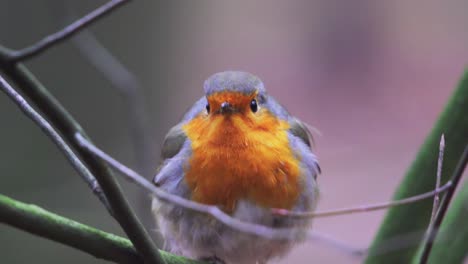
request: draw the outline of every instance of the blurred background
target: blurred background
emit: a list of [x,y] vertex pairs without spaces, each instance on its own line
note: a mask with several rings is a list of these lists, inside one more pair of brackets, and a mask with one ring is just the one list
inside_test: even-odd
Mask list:
[[[249,71],[259,76],[264,82],[268,91],[295,115],[318,129],[322,136],[316,136],[316,148],[323,172],[319,178],[322,194],[319,210],[388,201],[461,76],[468,59],[467,1],[455,0],[340,1],[336,0],[294,1],[177,1],[134,1],[92,26],[88,33],[51,49],[26,64],[31,70],[77,119],[98,145],[121,161],[151,178],[159,162],[159,150],[165,133],[202,94],[202,81],[215,72],[233,69]],[[51,211],[112,233],[124,234],[49,139],[2,94],[0,98],[0,172],[0,193],[28,203],[33,203]],[[60,0],[22,1],[0,1],[0,43],[11,48],[22,48],[59,29],[105,2]],[[0,224],[0,252],[3,263],[104,263],[84,253]],[[383,217],[384,211],[320,219],[314,222],[314,230],[330,235],[358,248],[368,247]],[[360,259],[317,242],[309,242],[296,248],[285,258],[273,263],[360,263]],[[125,192],[145,224],[156,238],[153,221],[149,216],[149,195],[131,184],[121,180]],[[98,63],[110,58],[100,58],[101,52],[89,55],[99,45],[127,70],[110,80]],[[139,110],[133,115],[121,90],[115,84],[116,80],[137,89]]]

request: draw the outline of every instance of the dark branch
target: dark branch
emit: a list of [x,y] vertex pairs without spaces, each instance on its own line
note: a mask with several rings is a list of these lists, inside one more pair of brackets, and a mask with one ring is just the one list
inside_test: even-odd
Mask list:
[[34,108],[30,106],[28,102],[10,86],[10,85],[0,74],[0,89],[5,92],[23,112],[27,116],[40,127],[43,131],[56,145],[62,152],[74,168],[88,185],[93,192],[105,206],[112,216],[112,210],[98,182],[88,169],[75,154],[62,138],[48,122],[40,114],[36,112]]
[[[22,64],[12,66],[2,68],[5,72],[32,101],[34,102],[44,115],[72,146],[80,156],[82,160],[98,181],[111,206],[114,216],[137,249],[140,252],[147,263],[163,263],[159,252],[146,231],[134,213],[128,202],[123,194],[120,186],[105,163],[97,159],[81,147],[74,137],[75,133],[84,133],[84,132],[80,125],[57,100]],[[86,134],[82,135],[86,137]]]
[[82,149],[76,141],[74,137],[74,133],[80,133],[85,137],[87,137],[79,124],[66,110],[32,74],[22,65],[18,63],[20,61],[40,53],[49,47],[66,39],[79,31],[106,14],[130,0],[114,0],[102,6],[58,32],[49,36],[30,47],[20,51],[12,51],[0,46],[0,67],[18,86],[39,109],[44,115],[76,151],[80,156],[87,167],[96,178],[109,202],[114,216],[143,257],[146,263],[164,263],[156,247],[146,231],[134,213],[122,192],[119,184],[113,177],[111,172],[105,163],[95,159],[92,155]]
[[41,53],[50,47],[59,43],[67,39],[94,22],[101,18],[110,13],[117,8],[130,1],[131,0],[113,0],[103,5],[89,13],[88,14],[57,32],[47,36],[33,45],[17,51],[12,51],[9,57],[9,62],[12,63],[26,60],[37,55]]
[[[448,208],[451,200],[455,192],[456,188],[452,188],[447,191],[440,205],[439,210],[433,222],[433,224],[427,233],[427,238],[424,244],[419,264],[423,264],[427,263],[433,244],[443,219]],[[452,181],[454,182],[454,186],[457,186],[459,182],[462,177],[468,162],[468,145],[467,145],[455,169],[454,173],[452,177]]]

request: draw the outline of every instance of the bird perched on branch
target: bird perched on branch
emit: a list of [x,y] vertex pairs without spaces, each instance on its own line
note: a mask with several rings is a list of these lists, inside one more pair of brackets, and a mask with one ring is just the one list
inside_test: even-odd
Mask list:
[[205,96],[198,100],[185,115],[180,123],[169,131],[164,141],[162,155],[164,162],[154,180],[155,185],[170,193],[204,204],[215,205],[228,214],[242,221],[264,225],[273,228],[289,228],[296,231],[292,239],[272,240],[241,232],[225,225],[210,215],[196,212],[154,199],[152,209],[158,225],[170,252],[191,258],[206,260],[217,263],[239,263],[244,264],[265,263],[272,258],[282,256],[295,244],[303,240],[310,221],[306,219],[293,219],[272,214],[271,208],[280,208],[295,211],[310,211],[314,209],[318,198],[318,190],[316,178],[320,171],[316,158],[311,149],[312,139],[306,125],[291,115],[272,97],[268,95],[261,80],[257,77],[245,72],[227,71],[212,75],[204,84]]

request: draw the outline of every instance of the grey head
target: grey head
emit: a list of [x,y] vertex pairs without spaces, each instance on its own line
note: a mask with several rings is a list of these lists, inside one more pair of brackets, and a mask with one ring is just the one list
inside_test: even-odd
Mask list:
[[204,89],[206,96],[208,96],[214,93],[228,90],[241,93],[250,94],[256,91],[261,95],[265,94],[265,90],[263,82],[256,76],[252,74],[246,72],[240,71],[225,71],[223,72],[215,73],[206,80],[204,84]]

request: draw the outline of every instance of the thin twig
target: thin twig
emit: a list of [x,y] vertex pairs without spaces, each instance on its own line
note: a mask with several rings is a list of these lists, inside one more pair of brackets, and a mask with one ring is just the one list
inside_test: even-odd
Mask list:
[[114,216],[143,257],[146,263],[164,263],[157,249],[152,240],[136,216],[122,192],[120,186],[114,178],[111,172],[103,161],[95,160],[93,156],[81,149],[74,138],[74,134],[78,132],[87,137],[80,125],[56,99],[49,92],[18,60],[28,58],[40,53],[49,47],[64,40],[111,11],[117,7],[129,1],[127,0],[120,0],[118,1],[112,1],[104,5],[62,30],[46,38],[34,45],[19,52],[0,47],[0,67],[37,106],[77,152],[81,156],[84,163],[95,176],[107,198],[114,214]]
[[[23,203],[0,194],[0,222],[42,237],[74,248],[90,254],[94,257],[117,263],[128,264],[133,264],[144,263],[142,259],[129,240],[94,228],[50,212],[43,209],[35,205],[27,204]],[[196,264],[201,262],[190,260],[161,251],[160,251],[165,261],[169,264]]]
[[[132,147],[136,170],[141,174],[147,177],[154,173],[156,166],[154,161],[157,160],[155,150],[151,135],[151,124],[144,97],[142,88],[135,75],[128,70],[109,50],[104,47],[90,30],[86,29],[69,40],[79,51],[84,58],[100,73],[108,80],[123,99],[126,119],[124,127],[128,130]],[[139,195],[139,200],[136,204],[136,210],[145,226],[154,225],[149,207],[150,207],[150,198],[146,195]],[[70,1],[64,1],[61,10],[58,14],[63,16],[63,12],[67,18],[72,16],[71,7],[65,3]]]
[[[199,203],[166,192],[154,186],[153,184],[137,173],[119,162],[98,148],[77,132],[76,137],[77,141],[86,149],[91,153],[108,163],[111,166],[119,171],[124,176],[131,181],[155,195],[158,199],[198,212],[209,214],[219,221],[236,230],[247,233],[270,239],[293,239],[296,235],[294,228],[272,228],[262,225],[245,222],[232,217],[221,211],[218,207]],[[308,231],[307,237],[310,241],[318,238],[321,236]],[[444,191],[452,185],[448,183],[438,191]],[[432,192],[430,196],[428,194],[426,198],[431,197],[435,194]]]
[[[145,99],[141,85],[134,74],[128,70],[126,66],[104,46],[100,42],[96,36],[90,29],[84,29],[78,34],[71,38],[70,41],[78,50],[84,59],[93,66],[96,70],[108,80],[123,99],[126,119],[124,127],[128,130],[130,137],[136,169],[139,173],[147,177],[153,174],[155,170],[155,165],[154,161],[157,160],[155,150],[155,146],[152,142],[150,120]],[[139,195],[139,199],[136,210],[142,221],[145,226],[154,225],[149,208],[150,206],[150,198],[146,195]],[[62,24],[68,21],[73,21],[76,17],[70,1],[62,1],[56,8],[55,15]]]
[[13,51],[9,58],[9,62],[12,63],[26,60],[41,53],[50,47],[54,45],[58,44],[67,39],[94,22],[101,18],[110,13],[117,8],[130,1],[131,0],[112,0],[103,5],[96,9],[59,31],[47,36],[33,45],[17,51]]
[[[438,234],[439,228],[441,224],[447,210],[449,206],[451,200],[455,192],[455,188],[450,188],[444,196],[444,197],[441,203],[437,214],[434,220],[430,230],[428,230],[426,238],[423,248],[419,264],[423,264],[427,263],[433,244],[433,242]],[[454,186],[458,186],[458,184],[464,172],[468,162],[468,145],[466,145],[462,154],[459,160],[452,176],[451,181],[453,181]]]
[[[438,210],[440,201],[440,197],[439,195],[435,195],[434,197],[433,206],[429,223],[425,234],[424,241],[434,240],[433,234],[434,226],[434,221],[436,217]],[[439,149],[437,166],[436,181],[436,189],[439,188],[441,179],[443,160],[445,145],[445,139],[444,134],[442,134],[439,145]],[[423,243],[427,243],[429,242],[425,242]]]
[[[439,146],[439,154],[437,166],[436,185],[436,189],[440,188],[443,162],[444,153],[445,145],[445,138],[444,134],[442,134]],[[435,218],[437,211],[439,207],[440,199],[440,195],[438,194],[434,196],[433,210],[432,211],[430,224],[432,224]]]
[[[168,193],[157,187],[145,178],[116,160],[98,148],[86,139],[81,134],[76,133],[75,137],[82,147],[90,152],[90,153],[103,160],[118,171],[129,180],[150,192],[159,199],[197,212],[209,214],[219,221],[232,228],[239,231],[255,235],[269,239],[294,239],[297,235],[294,228],[272,228],[262,225],[245,222],[232,217],[225,213],[217,207],[192,201],[179,196]],[[308,236],[311,239],[315,239],[315,237],[309,233]]]
[[[52,124],[72,146],[82,158],[82,160],[91,172],[95,176],[108,200],[115,217],[127,235],[134,244],[147,263],[164,263],[156,247],[148,234],[136,216],[122,192],[120,186],[113,176],[106,164],[96,159],[86,151],[82,150],[74,138],[74,134],[79,132],[86,136],[80,125],[45,87],[22,64],[10,64],[0,60],[0,65],[2,69],[37,106]],[[4,59],[9,57],[6,49],[0,47],[0,59]]]
[[112,210],[98,182],[88,169],[81,161],[62,138],[49,123],[49,122],[42,117],[20,94],[15,91],[13,87],[0,75],[0,89],[8,95],[20,109],[27,116],[41,128],[44,132],[55,144],[62,152],[72,166],[89,186],[89,187],[104,205],[112,216]]
[[338,209],[314,212],[298,212],[275,208],[271,210],[274,214],[291,217],[302,218],[311,218],[335,216],[345,214],[367,212],[384,209],[391,207],[398,206],[415,202],[429,198],[434,197],[434,205],[431,219],[433,219],[437,211],[439,203],[439,194],[449,189],[452,185],[452,181],[449,180],[444,186],[440,186],[443,157],[445,145],[445,138],[443,134],[440,140],[439,151],[436,186],[434,190],[429,192],[398,200],[370,205]]
[[82,149],[74,137],[74,133],[80,133],[86,137],[85,133],[79,124],[58,101],[21,63],[12,67],[3,68],[4,71],[18,86],[37,106],[44,115],[76,151],[80,156],[85,164],[98,181],[112,208],[114,216],[136,248],[140,252],[147,263],[163,263],[158,251],[152,240],[133,211],[123,193],[120,186],[106,164],[97,159],[87,151]]
[[275,214],[289,217],[304,218],[313,218],[334,216],[346,214],[367,212],[384,209],[391,207],[412,203],[433,197],[438,194],[446,191],[451,189],[452,183],[453,182],[449,181],[441,187],[432,191],[421,194],[400,200],[387,202],[379,203],[372,205],[352,207],[348,208],[336,209],[314,212],[298,212],[275,208],[271,210]]

